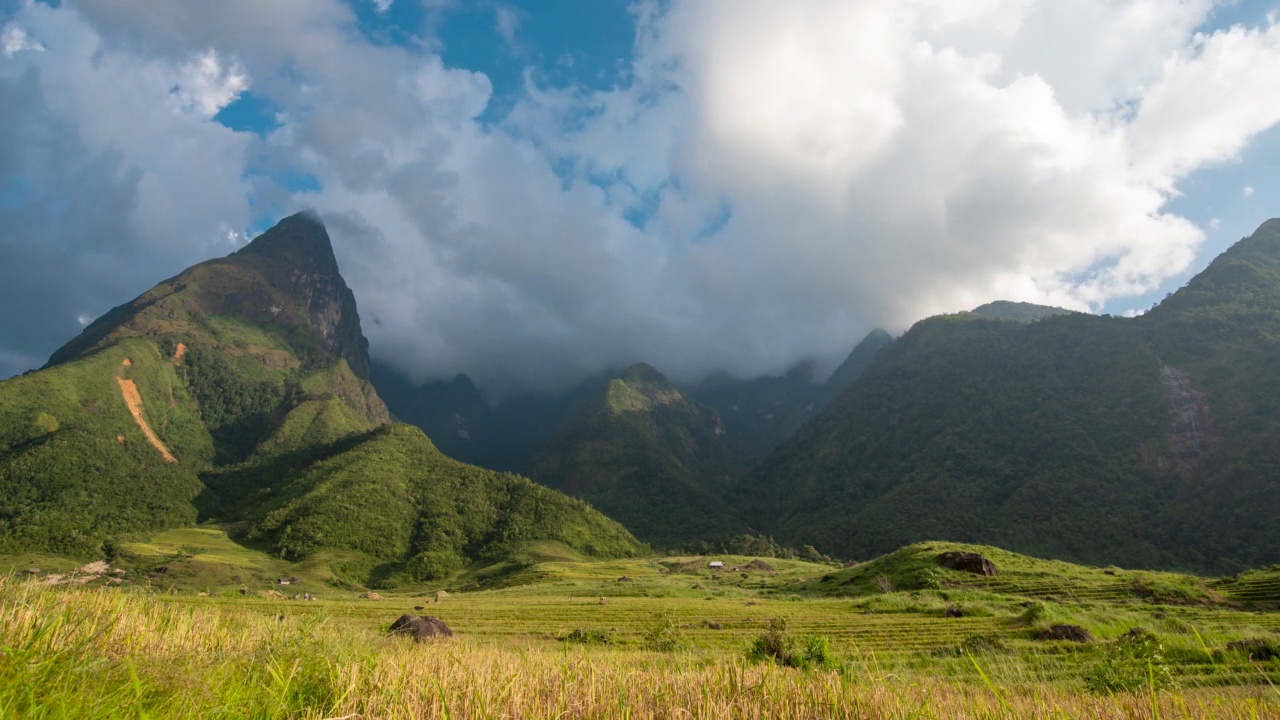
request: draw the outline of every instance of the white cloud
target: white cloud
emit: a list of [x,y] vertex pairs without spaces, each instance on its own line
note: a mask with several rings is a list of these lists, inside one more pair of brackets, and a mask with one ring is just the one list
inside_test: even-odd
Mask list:
[[495,28],[498,34],[508,46],[514,49],[519,49],[519,44],[517,38],[517,33],[525,18],[523,11],[506,4],[499,4],[494,7],[495,17]]
[[[637,5],[637,52],[629,81],[604,91],[533,85],[500,129],[478,123],[493,90],[485,76],[447,65],[427,50],[366,42],[350,5],[339,0],[159,4],[135,0],[67,1],[61,9],[25,4],[18,19],[51,49],[0,60],[2,138],[44,132],[34,149],[0,141],[0,153],[23,154],[23,171],[40,189],[67,193],[86,208],[76,223],[31,211],[4,218],[0,247],[34,279],[53,272],[62,256],[31,251],[37,227],[95,258],[74,271],[73,303],[35,313],[32,324],[124,301],[190,259],[229,249],[249,222],[250,207],[316,206],[330,224],[340,262],[357,296],[374,351],[427,378],[465,371],[490,388],[551,387],[607,366],[646,360],[681,378],[720,368],[741,374],[779,371],[809,355],[834,363],[869,326],[905,327],[922,316],[1004,298],[1085,308],[1150,291],[1189,267],[1204,231],[1166,208],[1180,181],[1196,169],[1238,157],[1253,137],[1280,119],[1280,33],[1274,25],[1195,35],[1210,0],[805,1],[689,0]],[[247,88],[251,77],[254,91],[280,107],[281,128],[263,140],[234,134],[208,120]],[[295,197],[249,170],[253,164],[314,174],[322,188]],[[520,19],[496,6],[495,22],[508,41],[517,41]],[[25,338],[24,353],[47,340],[13,324],[4,335]],[[128,268],[108,283],[95,268]]]
[[1249,197],[1253,195],[1255,191],[1255,188],[1251,186],[1245,186],[1243,189],[1243,194],[1245,197]]
[[174,86],[172,93],[177,99],[181,108],[207,119],[214,117],[223,108],[233,102],[249,88],[248,80],[240,66],[234,62],[225,66],[215,50],[210,49],[201,54],[183,66],[179,83]]
[[6,58],[10,58],[17,53],[27,50],[40,52],[46,49],[42,44],[29,37],[25,31],[14,23],[9,23],[0,32],[0,51]]
[[394,0],[372,0],[375,10],[379,13],[386,13],[392,5]]

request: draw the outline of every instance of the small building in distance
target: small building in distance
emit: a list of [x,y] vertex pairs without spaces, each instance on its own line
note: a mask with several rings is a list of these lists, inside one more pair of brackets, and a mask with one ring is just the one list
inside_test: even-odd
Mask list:
[[724,569],[724,563],[720,561],[711,561],[708,566],[712,569]]

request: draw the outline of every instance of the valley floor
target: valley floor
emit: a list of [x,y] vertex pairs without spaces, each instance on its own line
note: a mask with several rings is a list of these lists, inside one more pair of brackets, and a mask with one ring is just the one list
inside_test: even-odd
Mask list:
[[[942,576],[945,587],[830,596],[831,586],[857,587],[861,571],[888,577],[942,546],[909,549],[851,570],[787,560],[722,557],[726,570],[710,570],[704,557],[585,562],[551,546],[534,546],[510,568],[472,572],[451,580],[454,591],[439,596],[428,586],[370,593],[334,582],[320,565],[288,566],[232,543],[217,529],[195,528],[161,535],[132,549],[134,566],[121,577],[97,567],[85,571],[0,574],[0,718],[735,718],[1280,718],[1280,611],[1250,608],[1208,582],[1205,595],[1182,605],[1119,597],[1111,583],[1128,571],[1077,569],[1075,575],[1061,574],[1048,599],[1034,559],[996,555],[1006,568],[995,591]],[[411,612],[439,616],[458,636],[419,643],[385,634],[393,619]],[[814,649],[806,670],[750,660],[748,651],[772,626],[783,645]],[[1087,643],[1034,639],[1047,626],[1077,624],[1095,636]],[[1240,579],[1251,602],[1270,584],[1259,575]],[[217,583],[224,573],[241,578],[238,586]],[[460,593],[458,585],[490,588]],[[7,565],[38,558],[8,558]]]

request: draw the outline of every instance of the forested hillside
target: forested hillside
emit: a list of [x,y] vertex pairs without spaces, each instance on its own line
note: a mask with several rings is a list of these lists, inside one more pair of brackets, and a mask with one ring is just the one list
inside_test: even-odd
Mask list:
[[811,542],[824,551],[864,558],[926,537],[988,543],[1020,551],[1089,562],[1223,571],[1280,560],[1280,412],[1280,221],[1272,220],[1218,258],[1206,271],[1145,316],[1129,319],[1078,314],[1052,315],[1031,323],[986,319],[977,313],[936,317],[920,322],[879,356],[859,381],[752,472],[735,497],[756,524],[787,542]]

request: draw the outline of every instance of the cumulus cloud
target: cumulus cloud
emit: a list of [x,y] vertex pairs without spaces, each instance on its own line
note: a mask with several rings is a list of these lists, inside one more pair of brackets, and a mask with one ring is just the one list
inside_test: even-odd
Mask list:
[[[133,0],[65,1],[60,9],[27,2],[5,31],[0,73],[0,173],[31,199],[0,205],[0,264],[6,303],[33,297],[30,320],[7,319],[0,361],[51,351],[80,314],[126,300],[184,264],[238,241],[254,207],[316,207],[328,223],[344,273],[355,291],[374,352],[423,380],[465,371],[493,392],[561,387],[587,373],[644,359],[683,380],[720,368],[743,376],[778,371],[811,356],[833,366],[864,331],[880,324],[899,331],[927,314],[965,309],[999,297],[1092,309],[1113,298],[1145,294],[1187,269],[1205,234],[1166,207],[1182,179],[1201,167],[1238,158],[1253,137],[1280,120],[1280,32],[1275,25],[1196,33],[1212,8],[1210,0],[990,0],[959,4],[942,0],[683,1],[636,5],[637,47],[626,82],[604,90],[542,85],[532,73],[524,97],[498,127],[479,121],[493,90],[485,75],[447,66],[424,44],[404,47],[364,40],[350,5],[334,0],[162,4]],[[280,127],[264,138],[230,132],[211,118],[249,88],[279,107]],[[290,193],[271,178],[279,170],[315,176],[319,190]],[[514,39],[519,15],[504,20],[499,4],[494,21]],[[39,285],[59,276],[59,300]],[[7,51],[38,41],[48,52]]]

